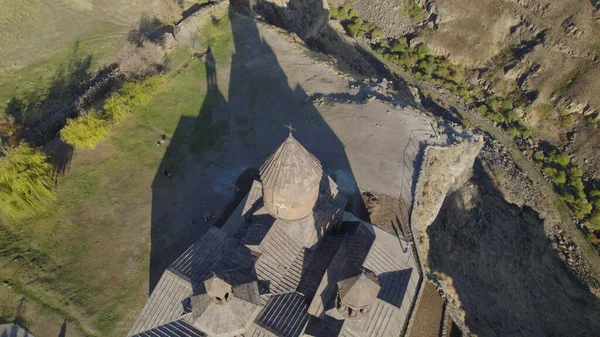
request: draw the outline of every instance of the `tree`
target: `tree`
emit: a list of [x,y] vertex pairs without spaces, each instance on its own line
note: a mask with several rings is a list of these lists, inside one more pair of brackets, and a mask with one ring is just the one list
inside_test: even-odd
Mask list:
[[60,131],[61,138],[64,142],[73,146],[76,150],[89,149],[94,149],[100,141],[104,140],[108,132],[107,124],[105,120],[100,119],[98,115],[99,114],[92,110],[79,117],[74,119],[68,119],[66,126]]
[[570,160],[570,158],[568,154],[564,153],[561,153],[557,155],[554,160],[555,163],[565,167],[569,164]]
[[550,178],[554,178],[556,175],[558,171],[558,170],[552,167],[545,167],[543,170],[544,174],[548,177]]
[[347,26],[349,32],[352,37],[356,37],[360,35],[361,33],[361,28],[363,24],[363,21],[359,18],[355,18],[353,23],[349,24],[348,27]]
[[7,216],[13,218],[17,218],[39,210],[44,209],[48,202],[55,200],[55,196],[53,180],[53,166],[46,161],[47,157],[45,154],[26,143],[22,142],[19,146],[5,149],[3,151],[4,156],[0,157],[0,210]]
[[552,182],[556,184],[564,184],[566,181],[566,175],[564,171],[560,170],[558,170],[556,174],[552,179]]

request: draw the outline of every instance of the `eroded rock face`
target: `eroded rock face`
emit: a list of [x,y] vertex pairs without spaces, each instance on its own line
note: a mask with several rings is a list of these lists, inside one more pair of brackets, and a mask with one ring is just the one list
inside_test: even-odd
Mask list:
[[483,137],[479,135],[474,135],[467,139],[461,138],[455,143],[447,147],[430,146],[425,149],[424,157],[415,192],[413,208],[411,216],[411,224],[415,238],[419,242],[419,246],[422,251],[422,256],[427,256],[428,244],[425,232],[428,226],[435,220],[447,195],[459,188],[467,180],[475,160],[484,144]]
[[262,16],[270,23],[297,34],[301,38],[305,40],[316,37],[328,23],[329,17],[328,5],[327,0],[250,0],[250,6],[256,13]]
[[[504,192],[498,190],[491,172],[476,163],[473,176],[455,192],[448,195],[436,219],[426,230],[430,243],[427,259],[427,271],[443,291],[443,295],[448,301],[448,310],[465,335],[472,333],[481,336],[593,336],[600,328],[600,300],[578,281],[565,266],[565,259],[567,264],[576,263],[576,257],[565,257],[566,252],[557,254],[554,240],[550,241],[544,230],[544,220],[534,209],[509,203],[503,197]],[[575,247],[559,236],[557,244],[561,251],[576,251]]]

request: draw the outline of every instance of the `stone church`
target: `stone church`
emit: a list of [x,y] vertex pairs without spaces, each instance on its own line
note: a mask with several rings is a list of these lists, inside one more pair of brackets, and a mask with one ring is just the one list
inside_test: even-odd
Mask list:
[[291,134],[270,156],[260,169],[260,181],[254,181],[249,193],[221,228],[211,227],[164,272],[128,335],[137,337],[164,336],[190,337],[203,336],[225,337],[310,336],[320,337],[329,336],[399,336],[404,328],[420,277],[411,251],[403,240],[344,211],[347,201],[331,177],[324,173],[320,161],[300,144]]

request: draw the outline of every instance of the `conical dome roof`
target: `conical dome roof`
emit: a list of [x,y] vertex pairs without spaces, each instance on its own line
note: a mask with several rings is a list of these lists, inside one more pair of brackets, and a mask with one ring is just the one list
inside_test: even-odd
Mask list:
[[323,173],[321,164],[318,159],[302,146],[290,133],[289,137],[270,155],[260,169],[260,174],[263,185],[263,193],[265,206],[271,215],[277,218],[288,220],[299,219],[311,214],[319,193],[319,186]]
[[368,307],[370,305],[375,301],[381,287],[374,273],[370,271],[362,271],[359,275],[352,277],[346,279],[338,282],[338,293],[343,303],[349,307],[357,310]]

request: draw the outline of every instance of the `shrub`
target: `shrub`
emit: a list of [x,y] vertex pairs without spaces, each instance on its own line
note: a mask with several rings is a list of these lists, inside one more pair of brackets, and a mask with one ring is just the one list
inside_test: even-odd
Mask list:
[[559,170],[556,175],[552,178],[552,182],[556,184],[564,184],[566,181],[566,175],[564,171],[560,170]]
[[491,109],[496,112],[500,112],[502,107],[503,102],[496,96],[492,96],[488,99],[488,103]]
[[335,6],[330,6],[329,10],[330,18],[333,19],[338,19],[339,13],[339,8]]
[[126,44],[121,51],[118,62],[120,72],[125,75],[126,79],[131,80],[148,77],[156,74],[165,67],[165,61],[164,52],[161,46],[145,40],[141,45],[130,43]]
[[571,176],[569,180],[569,185],[578,192],[578,195],[585,195],[582,193],[584,189],[583,181],[582,183],[581,179],[574,177]]
[[576,166],[572,166],[570,169],[570,174],[576,177],[582,177],[583,173],[583,172],[580,168]]
[[182,10],[179,5],[177,0],[160,0],[156,8],[155,13],[157,19],[163,24],[169,26],[173,25],[182,19]]
[[545,157],[544,153],[542,152],[544,151],[539,151],[534,154],[534,159],[537,161],[543,161]]
[[570,160],[570,157],[565,153],[559,153],[554,159],[554,163],[555,163],[564,167],[565,167],[569,164]]
[[550,167],[545,167],[543,170],[544,174],[548,177],[553,178],[555,177],[558,171],[557,169]]
[[164,78],[161,76],[154,76],[139,82],[127,83],[120,89],[118,93],[114,93],[109,99],[107,99],[103,107],[103,116],[106,120],[117,122],[119,121],[132,111],[134,107],[147,104],[150,100],[154,91],[159,89],[164,84]]
[[499,123],[504,123],[505,121],[505,117],[498,113],[496,113],[491,112],[487,115],[490,120]]
[[527,129],[526,127],[522,126],[520,129],[521,137],[525,139],[532,138],[532,134],[531,130]]
[[566,192],[562,194],[561,195],[561,199],[570,205],[575,202],[575,197],[571,194]]
[[107,124],[105,120],[100,119],[97,113],[92,110],[77,118],[73,119],[68,119],[66,125],[60,132],[61,139],[66,143],[72,145],[76,150],[87,149],[94,149],[100,141],[104,140],[108,132]]
[[484,104],[483,104],[478,107],[477,106],[477,111],[483,116],[485,116],[486,115],[488,110],[487,111],[487,106]]
[[29,144],[22,142],[19,146],[5,149],[3,157],[0,157],[0,209],[7,217],[17,218],[36,211],[44,209],[47,203],[55,199],[53,179],[53,167],[46,161],[47,157],[44,153],[33,148]]
[[130,113],[132,109],[127,103],[125,98],[118,93],[114,93],[106,100],[104,104],[102,113],[104,118],[110,121],[117,122],[123,119],[126,115]]
[[589,223],[590,227],[594,230],[600,230],[600,211],[594,210],[589,219]]
[[381,28],[377,27],[374,28],[374,29],[370,31],[371,38],[376,39],[382,36],[384,32],[383,31]]
[[508,134],[512,136],[513,137],[519,136],[520,134],[519,130],[516,128],[512,126],[509,126],[507,130]]
[[583,219],[584,218],[589,214],[590,214],[592,210],[592,206],[587,200],[583,199],[579,199],[574,203],[572,204],[573,210],[575,214],[579,219]]
[[502,101],[501,106],[502,110],[506,112],[507,112],[513,109],[513,103],[510,101]]
[[574,123],[574,119],[569,115],[570,116],[561,117],[560,122],[561,120],[561,126],[565,128],[570,128]]
[[349,34],[354,37],[356,37],[360,35],[363,22],[360,18],[356,18],[353,22],[347,26]]
[[507,122],[512,123],[519,121],[521,119],[519,113],[515,110],[511,110],[507,112],[506,117]]

